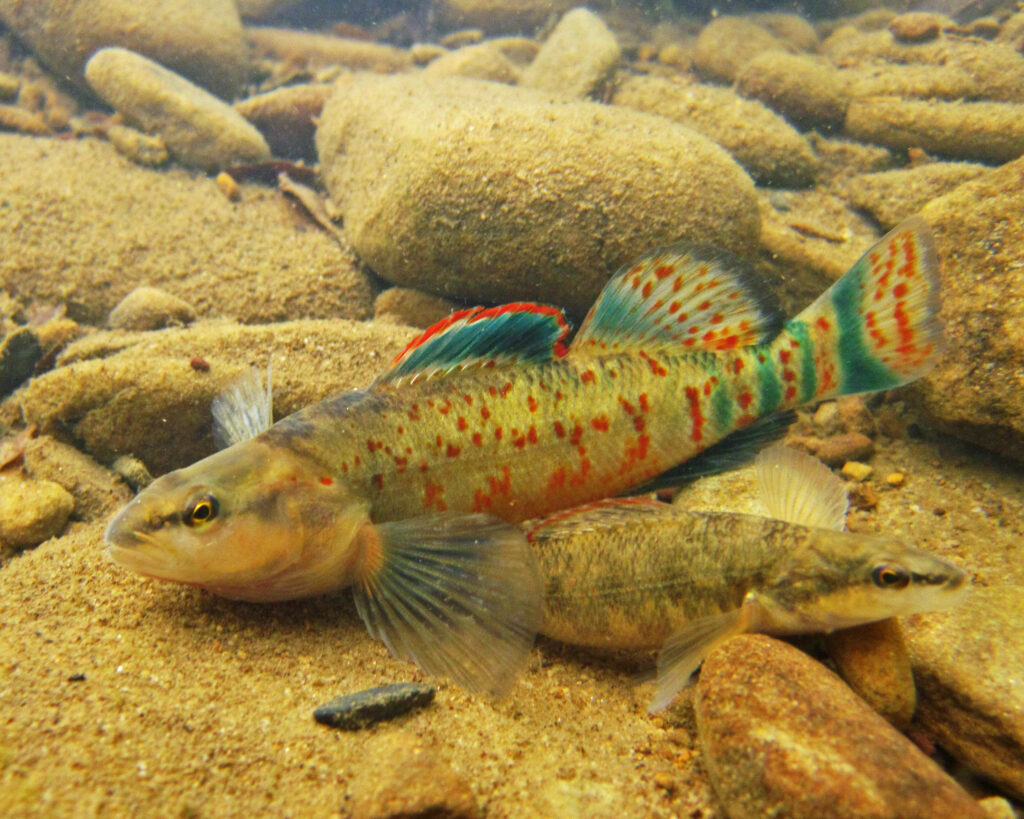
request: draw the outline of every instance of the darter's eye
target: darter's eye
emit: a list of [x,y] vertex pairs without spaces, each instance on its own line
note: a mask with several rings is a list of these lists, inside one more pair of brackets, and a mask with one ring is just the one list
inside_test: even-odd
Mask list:
[[211,495],[204,495],[190,501],[186,506],[183,518],[186,525],[194,527],[204,524],[214,519],[217,515],[219,508],[218,500]]
[[906,570],[899,566],[888,564],[880,564],[873,569],[871,577],[877,587],[889,589],[903,589],[910,583],[910,574]]

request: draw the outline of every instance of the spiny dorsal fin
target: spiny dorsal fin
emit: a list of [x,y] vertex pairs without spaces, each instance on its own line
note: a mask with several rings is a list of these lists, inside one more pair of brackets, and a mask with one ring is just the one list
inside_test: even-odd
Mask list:
[[747,346],[767,341],[779,333],[783,317],[775,297],[757,278],[746,262],[721,249],[688,243],[679,243],[650,251],[617,272],[608,282],[571,345],[572,353],[600,355],[635,348],[653,349],[676,348],[714,351]]
[[781,444],[775,444],[760,453],[755,462],[761,498],[771,516],[780,520],[800,525],[839,530],[845,529],[849,502],[844,484],[828,467],[816,458]]
[[443,375],[475,366],[503,366],[519,363],[540,363],[565,354],[564,340],[570,330],[562,312],[550,306],[519,302],[491,308],[476,307],[455,313],[432,326],[411,342],[396,358],[391,369],[379,378],[378,382],[394,382],[404,379],[414,381]]
[[377,524],[360,533],[370,571],[355,584],[356,606],[371,635],[382,640],[395,655],[412,660],[429,673],[448,676],[466,688],[500,695],[508,689],[525,662],[543,618],[543,584],[534,554],[521,528],[484,515],[453,513]]
[[213,435],[217,448],[224,448],[256,436],[267,430],[273,423],[272,410],[271,363],[268,361],[265,383],[260,371],[253,366],[234,379],[212,400],[211,411],[214,419]]

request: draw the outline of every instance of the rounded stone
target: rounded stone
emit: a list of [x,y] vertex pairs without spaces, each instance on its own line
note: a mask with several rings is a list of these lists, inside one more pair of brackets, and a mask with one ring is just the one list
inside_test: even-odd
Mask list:
[[386,77],[363,75],[339,84],[324,109],[316,140],[328,191],[344,216],[346,231],[362,259],[388,281],[462,300],[493,302],[532,300],[563,305],[579,316],[588,308],[611,273],[652,246],[688,239],[749,253],[757,244],[760,220],[751,180],[722,148],[689,129],[662,118],[618,107],[554,97],[537,91],[460,78]]
[[731,83],[747,63],[760,53],[773,50],[792,51],[792,46],[778,38],[764,27],[746,18],[726,15],[716,18],[703,28],[697,40],[694,55],[694,64],[700,74],[711,79]]
[[192,306],[183,300],[157,288],[142,286],[133,290],[112,310],[108,319],[108,325],[116,329],[139,330],[153,330],[177,324],[186,324],[196,319],[196,313]]
[[74,497],[59,484],[46,480],[33,480],[18,474],[0,474],[0,554],[8,550],[17,550],[33,547],[62,532],[74,507]]
[[90,58],[99,48],[120,46],[146,56],[221,96],[229,98],[237,94],[248,77],[250,66],[249,53],[234,0],[205,0],[201,3],[178,0],[0,0],[0,19],[58,75],[84,86],[83,69]]
[[708,657],[700,674],[695,705],[700,745],[713,786],[729,817],[781,816],[814,819],[825,816],[940,816],[979,817],[984,815],[970,795],[821,664],[787,644],[762,635],[743,635],[727,642]]
[[621,51],[614,35],[597,15],[585,8],[576,8],[565,15],[545,42],[536,57],[523,73],[520,85],[581,98],[601,90],[621,59]]
[[270,158],[270,150],[259,131],[229,105],[152,60],[122,48],[105,48],[97,52],[86,65],[86,77],[93,90],[117,111],[146,132],[159,134],[174,157],[184,164],[210,171],[237,163],[266,161]]

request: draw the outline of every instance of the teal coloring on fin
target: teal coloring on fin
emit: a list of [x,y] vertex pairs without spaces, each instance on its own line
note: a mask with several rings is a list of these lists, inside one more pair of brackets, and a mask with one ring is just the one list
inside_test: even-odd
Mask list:
[[739,348],[765,342],[778,334],[783,316],[774,296],[755,275],[747,263],[727,252],[716,248],[682,242],[671,246],[652,250],[618,271],[608,282],[571,345],[571,352],[598,355],[632,349],[683,351],[688,349],[714,351]]
[[843,395],[891,388],[899,384],[900,380],[888,367],[883,364],[869,351],[865,341],[863,319],[860,312],[862,281],[867,264],[863,258],[832,287],[832,299],[838,323],[838,352],[842,366],[841,387]]
[[379,378],[378,382],[392,382],[407,378],[414,380],[442,375],[473,366],[493,366],[517,363],[542,363],[565,354],[564,341],[570,329],[562,312],[552,307],[530,303],[513,303],[492,308],[477,307],[455,313],[431,327],[411,342],[395,360],[391,369]]
[[782,402],[782,387],[776,367],[766,348],[764,353],[754,357],[754,362],[758,378],[759,392],[759,414],[766,415],[776,410]]
[[798,345],[799,357],[801,362],[799,403],[804,403],[811,400],[817,391],[817,376],[814,361],[814,345],[806,324],[798,319],[792,319],[785,324],[785,330]]

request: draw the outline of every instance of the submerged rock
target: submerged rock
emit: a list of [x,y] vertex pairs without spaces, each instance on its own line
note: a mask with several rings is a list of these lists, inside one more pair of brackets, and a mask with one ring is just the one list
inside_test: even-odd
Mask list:
[[751,180],[721,148],[693,131],[659,117],[591,102],[571,102],[532,90],[458,78],[382,77],[363,75],[338,84],[323,112],[317,143],[327,187],[344,216],[346,232],[362,259],[388,281],[468,301],[504,302],[523,299],[563,305],[578,316],[587,310],[612,271],[651,247],[684,238],[749,252],[756,244],[760,224]]
[[701,75],[716,81],[732,82],[744,67],[757,55],[769,51],[791,52],[796,50],[791,45],[775,36],[766,28],[747,18],[735,16],[724,15],[714,19],[703,28],[698,38],[693,57],[694,65]]
[[1017,799],[1024,799],[1024,633],[1024,587],[1016,586],[973,588],[965,603],[950,612],[909,617],[912,627],[907,630],[907,639],[920,698],[916,722],[961,762],[1002,786]]
[[597,15],[585,8],[578,8],[569,12],[561,19],[532,62],[523,73],[520,85],[582,98],[601,91],[621,59],[621,51],[614,35]]
[[730,817],[758,817],[769,815],[815,818],[825,816],[939,816],[982,817],[984,813],[964,790],[892,726],[872,710],[831,672],[792,646],[762,635],[745,635],[732,639],[710,654],[701,671],[695,704],[701,749],[716,793]]
[[14,470],[5,470],[0,476],[0,557],[7,552],[34,547],[46,540],[61,533],[65,527],[74,507],[74,497],[60,485],[51,481],[31,479]]
[[108,325],[113,329],[136,330],[152,330],[174,325],[186,324],[196,319],[195,310],[185,301],[157,288],[143,286],[133,290],[112,310],[108,319]]
[[117,111],[144,131],[158,134],[174,157],[184,164],[210,171],[232,164],[263,161],[270,158],[270,151],[261,134],[229,105],[159,64],[140,55],[122,48],[105,48],[97,52],[86,65],[85,76],[93,90]]
[[318,723],[343,730],[359,730],[377,722],[393,719],[415,709],[424,707],[433,701],[436,691],[433,686],[420,683],[396,683],[376,687],[338,697],[314,710],[314,718]]

